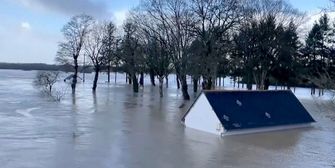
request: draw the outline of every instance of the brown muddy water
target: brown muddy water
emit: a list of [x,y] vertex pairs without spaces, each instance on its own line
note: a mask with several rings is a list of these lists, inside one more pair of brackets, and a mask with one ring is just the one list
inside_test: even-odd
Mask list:
[[[307,89],[297,89],[297,96],[317,122],[309,128],[243,135],[220,137],[184,127],[179,121],[192,100],[183,109],[177,108],[183,103],[181,93],[175,88],[173,79],[171,79],[170,88],[165,90],[165,97],[160,100],[157,88],[147,85],[137,94],[133,94],[130,86],[124,84],[124,79],[120,76],[117,84],[107,85],[103,74],[96,94],[92,94],[90,81],[84,84],[79,84],[77,94],[72,98],[69,91],[60,103],[49,101],[38,92],[31,84],[36,72],[14,71],[0,70],[0,168],[7,168],[191,168],[256,167],[272,167],[276,168],[289,167],[324,167],[335,168],[335,106],[326,98],[314,98],[309,96]],[[67,86],[62,83],[62,91],[65,92]],[[86,77],[91,78],[92,74]]]

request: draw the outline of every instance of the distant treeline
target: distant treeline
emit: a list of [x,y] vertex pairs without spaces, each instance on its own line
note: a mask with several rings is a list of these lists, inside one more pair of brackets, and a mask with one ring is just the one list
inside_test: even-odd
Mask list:
[[41,63],[0,63],[0,69],[10,69],[27,70],[43,70],[60,71],[71,71],[72,69],[72,67],[67,65],[53,65]]
[[[32,70],[51,71],[55,71],[72,72],[74,71],[72,66],[70,65],[64,64],[66,65],[59,65],[40,63],[0,63],[0,69],[5,69],[20,70],[24,70],[28,71]],[[82,67],[84,66],[79,66],[79,72],[81,72],[86,71],[84,72],[89,73],[93,72],[93,68],[90,66],[85,66],[85,68]],[[122,67],[117,67],[119,68],[113,67],[112,66],[112,71],[115,71],[117,68],[117,72],[123,72]],[[102,69],[107,69],[105,68],[104,68]]]

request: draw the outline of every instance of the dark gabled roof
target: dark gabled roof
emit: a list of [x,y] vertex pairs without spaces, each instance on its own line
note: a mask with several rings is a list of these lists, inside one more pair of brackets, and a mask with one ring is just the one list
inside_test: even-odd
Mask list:
[[205,91],[204,93],[217,116],[227,131],[232,130],[254,128],[286,125],[301,124],[315,122],[314,120],[291,91]]

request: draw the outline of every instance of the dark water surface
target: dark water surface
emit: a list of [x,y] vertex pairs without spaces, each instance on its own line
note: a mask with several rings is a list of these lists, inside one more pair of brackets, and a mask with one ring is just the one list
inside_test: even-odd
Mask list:
[[[317,122],[310,128],[245,135],[221,137],[186,128],[181,125],[180,120],[188,105],[183,109],[178,108],[182,102],[181,92],[174,88],[173,79],[171,79],[171,87],[165,91],[165,97],[160,100],[157,88],[148,85],[137,94],[133,94],[130,86],[123,84],[125,79],[120,79],[117,84],[106,85],[104,75],[103,75],[96,94],[92,94],[90,82],[78,85],[77,93],[74,98],[68,92],[61,103],[50,102],[40,94],[31,84],[36,72],[14,71],[0,70],[0,168],[143,168],[192,168],[251,167],[326,167],[335,168],[335,106],[327,100],[315,99],[305,95],[300,100],[309,111]],[[304,89],[299,93],[304,95]]]

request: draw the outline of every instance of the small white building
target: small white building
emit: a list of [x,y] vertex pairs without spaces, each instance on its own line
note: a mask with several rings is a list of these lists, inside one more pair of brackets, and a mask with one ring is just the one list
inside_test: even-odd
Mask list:
[[223,136],[225,135],[249,133],[257,132],[278,130],[308,126],[315,121],[291,91],[203,91],[193,104],[185,114],[182,119],[183,124],[187,127]]

